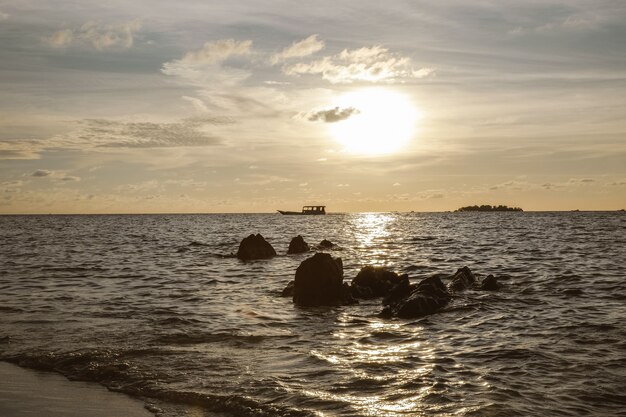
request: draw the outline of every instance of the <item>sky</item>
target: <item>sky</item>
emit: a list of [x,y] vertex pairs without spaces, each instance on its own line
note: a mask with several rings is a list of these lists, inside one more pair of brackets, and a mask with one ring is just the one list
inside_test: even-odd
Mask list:
[[265,212],[300,209],[302,205],[325,204],[329,212],[382,211],[445,211],[472,204],[505,204],[531,210],[614,210],[626,208],[626,2],[597,0],[495,1],[342,1],[290,2],[278,0],[230,1],[66,1],[0,0],[0,213],[146,213]]

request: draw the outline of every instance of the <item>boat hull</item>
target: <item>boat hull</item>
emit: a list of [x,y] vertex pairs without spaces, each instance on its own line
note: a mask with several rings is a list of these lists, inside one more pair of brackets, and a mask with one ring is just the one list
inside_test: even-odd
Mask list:
[[314,212],[307,213],[305,212],[285,211],[281,210],[277,210],[280,214],[285,215],[325,215],[325,213],[321,212],[318,213]]

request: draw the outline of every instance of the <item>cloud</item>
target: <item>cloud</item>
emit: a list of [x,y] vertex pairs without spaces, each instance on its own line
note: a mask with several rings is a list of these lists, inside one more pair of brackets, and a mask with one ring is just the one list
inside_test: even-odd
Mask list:
[[7,20],[10,16],[10,15],[1,11],[0,12],[0,21]]
[[306,116],[307,120],[312,121],[321,121],[327,123],[332,123],[341,121],[347,119],[353,115],[359,113],[358,109],[352,107],[342,108],[337,107],[327,110],[323,110],[311,113]]
[[309,74],[314,75],[321,74],[322,78],[334,84],[351,83],[358,81],[377,82],[395,82],[412,78],[424,78],[435,71],[431,68],[423,68],[415,69],[410,58],[401,56],[391,52],[386,48],[379,46],[373,46],[350,50],[345,49],[338,54],[324,57],[318,60],[306,63],[299,63],[283,68],[283,72],[288,75],[297,76]]
[[104,25],[95,21],[90,21],[75,29],[62,29],[42,39],[45,43],[54,48],[65,48],[73,45],[88,46],[100,51],[108,49],[127,49],[133,47],[135,33],[141,29],[142,24],[140,20],[133,20],[133,21]]
[[43,152],[50,149],[61,150],[78,150],[82,151],[111,148],[176,148],[214,146],[221,143],[221,139],[209,132],[210,126],[222,126],[235,123],[231,118],[218,116],[199,115],[169,123],[139,122],[132,122],[102,119],[88,119],[67,122],[63,133],[40,140],[29,139],[9,140],[0,140],[0,160],[5,159],[9,160],[22,159],[27,160],[40,159]]
[[222,87],[236,85],[250,76],[250,72],[225,65],[224,64],[229,58],[234,57],[251,55],[252,40],[238,41],[231,39],[210,42],[206,42],[202,48],[198,50],[188,52],[180,59],[166,62],[162,65],[161,72],[166,75],[175,76],[193,84],[208,85],[219,85]]
[[299,58],[309,56],[323,49],[325,45],[323,41],[317,39],[318,34],[314,34],[300,41],[295,42],[291,45],[280,52],[275,54],[271,58],[271,63],[275,65],[288,59],[293,58]]
[[192,105],[198,112],[205,113],[209,112],[209,110],[203,101],[197,98],[188,96],[182,96],[182,99],[191,103]]
[[62,176],[61,181],[67,182],[74,181],[80,181],[81,179],[80,177],[74,176],[69,176],[67,175],[63,177]]
[[20,160],[39,159],[39,156],[36,150],[33,150],[37,147],[34,144],[38,142],[28,142],[6,141],[2,141],[0,144],[0,160]]
[[250,54],[251,50],[252,42],[251,40],[239,41],[232,39],[227,39],[210,42],[206,42],[201,49],[194,51],[187,52],[178,62],[187,64],[198,65],[209,65],[221,63],[233,56]]
[[98,119],[91,119],[81,122],[84,126],[79,135],[80,139],[92,143],[96,143],[96,147],[105,148],[114,148],[118,147],[129,148],[160,148],[210,146],[219,144],[221,140],[201,130],[201,124],[194,119],[173,123],[129,122],[122,122]]
[[31,176],[36,177],[45,177],[49,176],[53,174],[53,172],[48,170],[39,169],[37,170],[31,174]]

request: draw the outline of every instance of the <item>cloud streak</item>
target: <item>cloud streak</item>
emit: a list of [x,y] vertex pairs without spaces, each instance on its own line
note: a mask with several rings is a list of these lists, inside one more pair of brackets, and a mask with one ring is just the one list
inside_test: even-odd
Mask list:
[[359,113],[359,110],[353,107],[349,107],[345,108],[336,107],[331,109],[318,111],[310,113],[306,116],[307,120],[312,121],[319,121],[327,123],[333,123],[348,119],[351,116]]
[[89,21],[78,28],[72,29],[63,29],[43,38],[43,42],[54,48],[64,48],[76,45],[90,47],[100,51],[111,49],[127,49],[133,47],[135,34],[141,29],[142,25],[141,20],[134,20],[126,22],[105,25],[95,21]]
[[250,72],[225,65],[225,62],[234,57],[241,57],[250,55],[252,50],[252,40],[239,41],[232,39],[225,39],[205,43],[202,48],[185,53],[181,59],[166,62],[162,65],[161,72],[166,75],[177,77],[186,82],[198,85],[218,84],[222,87],[237,85],[250,76]]
[[274,54],[271,58],[271,63],[275,65],[288,59],[295,58],[300,58],[309,56],[321,50],[325,47],[325,43],[322,41],[317,39],[318,34],[314,34],[300,41],[295,42],[288,47],[284,48],[281,52]]
[[327,56],[315,61],[297,63],[283,68],[284,73],[291,76],[312,75],[321,75],[323,79],[333,84],[347,84],[359,81],[372,82],[386,82],[391,83],[413,78],[423,78],[435,72],[432,68],[415,68],[411,59],[392,52],[381,46],[373,46],[350,50],[346,49],[335,55]]
[[106,148],[161,148],[214,146],[221,142],[217,137],[212,136],[201,130],[198,123],[186,120],[178,123],[122,122],[95,119],[82,122],[85,126],[79,137],[89,142],[99,141],[97,147]]
[[38,169],[31,174],[32,177],[45,177],[49,176],[53,174],[53,172],[48,170]]

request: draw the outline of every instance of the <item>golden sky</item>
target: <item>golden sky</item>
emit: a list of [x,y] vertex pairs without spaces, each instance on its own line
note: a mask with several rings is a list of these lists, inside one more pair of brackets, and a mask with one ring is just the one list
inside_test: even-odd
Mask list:
[[306,204],[325,204],[329,211],[442,211],[475,204],[505,204],[531,210],[626,209],[626,3],[611,1],[506,1],[314,2],[308,5],[282,1],[109,1],[0,1],[0,213],[261,212],[299,208]]

